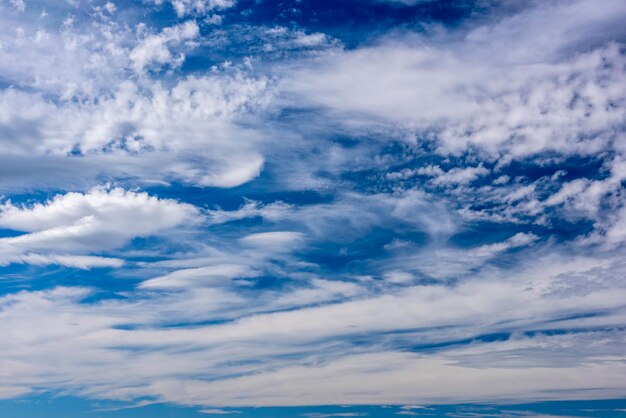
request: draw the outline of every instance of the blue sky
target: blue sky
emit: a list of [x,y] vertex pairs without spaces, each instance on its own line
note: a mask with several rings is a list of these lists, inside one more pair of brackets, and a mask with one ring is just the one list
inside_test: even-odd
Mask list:
[[0,417],[164,417],[225,416],[258,417],[440,416],[459,417],[620,417],[626,410],[626,262],[626,53],[626,9],[620,0],[448,0],[192,0],[82,1],[0,0]]

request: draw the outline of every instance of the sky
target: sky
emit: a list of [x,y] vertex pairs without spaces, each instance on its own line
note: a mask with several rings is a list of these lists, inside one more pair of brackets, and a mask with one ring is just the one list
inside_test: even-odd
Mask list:
[[206,417],[403,417],[626,417],[626,25],[626,6],[621,0],[0,0],[0,416],[9,418]]

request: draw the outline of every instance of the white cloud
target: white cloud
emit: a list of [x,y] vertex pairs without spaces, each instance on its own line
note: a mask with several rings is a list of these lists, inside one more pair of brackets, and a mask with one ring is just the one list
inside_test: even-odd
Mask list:
[[19,12],[24,12],[26,8],[26,4],[24,0],[10,0],[10,2],[15,9],[16,10]]
[[267,232],[251,234],[242,238],[242,242],[247,245],[264,248],[271,248],[292,247],[299,244],[304,238],[302,233],[290,231],[275,231],[273,232]]
[[134,70],[139,73],[143,73],[146,68],[159,68],[164,65],[168,65],[175,68],[181,65],[184,58],[184,53],[174,57],[170,49],[171,46],[178,46],[197,38],[199,34],[199,27],[195,21],[188,21],[181,24],[171,27],[164,28],[159,34],[149,35],[142,39],[138,45],[130,52],[129,56]]
[[436,185],[463,184],[468,184],[485,175],[489,174],[489,170],[480,164],[476,167],[454,168],[444,173],[441,169],[437,170],[438,167],[433,168],[432,174],[427,170],[432,166],[426,167],[422,169],[418,169],[418,174],[427,175],[434,175],[432,182]]
[[[122,83],[112,97],[104,97],[96,103],[68,103],[57,105],[46,102],[38,95],[24,93],[9,89],[0,93],[0,108],[5,109],[1,129],[13,135],[9,143],[6,135],[0,141],[8,141],[4,159],[33,159],[34,165],[55,164],[56,176],[63,180],[63,172],[76,166],[78,171],[83,168],[89,183],[89,176],[138,177],[144,180],[177,180],[194,184],[230,187],[245,183],[259,174],[265,160],[257,149],[263,136],[254,130],[238,126],[237,118],[264,106],[268,100],[266,93],[267,81],[262,79],[247,79],[240,74],[229,77],[191,77],[182,80],[170,90],[155,82],[147,91],[130,82]],[[54,181],[55,177],[39,177],[39,181]],[[23,129],[28,123],[33,129]],[[79,151],[80,155],[67,155]]]
[[[620,330],[588,332],[589,326],[609,328],[624,322],[624,289],[591,286],[584,295],[573,291],[556,297],[547,292],[566,273],[596,275],[598,260],[573,260],[570,256],[560,259],[534,257],[522,271],[491,270],[453,286],[413,286],[389,293],[369,296],[349,283],[313,282],[316,287],[353,299],[312,307],[302,307],[319,296],[300,293],[288,311],[277,312],[273,293],[267,300],[255,293],[246,296],[200,287],[185,292],[136,294],[135,298],[82,303],[91,292],[77,287],[7,295],[0,298],[0,318],[7,342],[0,347],[0,366],[16,391],[45,387],[90,397],[127,400],[146,397],[190,405],[230,406],[363,403],[362,393],[368,393],[368,403],[444,403],[453,400],[490,401],[547,399],[558,389],[561,400],[580,395],[580,390],[593,389],[593,397],[620,397],[626,391],[619,351],[624,335]],[[564,328],[580,332],[566,335],[537,335],[490,343],[481,342],[424,353],[401,352],[388,349],[395,342],[427,344],[503,331],[516,333]],[[352,338],[378,337],[384,333],[386,344],[351,345]],[[158,325],[210,321],[221,318],[221,323],[180,327],[162,327]],[[568,319],[600,308],[605,315],[573,320]],[[617,284],[625,267],[614,267]],[[248,308],[269,309],[269,313],[250,312]],[[74,348],[74,356],[66,356],[68,344]],[[495,391],[484,382],[499,382]],[[118,385],[122,377],[127,386]]]
[[204,267],[189,269],[178,270],[172,273],[145,281],[140,286],[144,288],[182,288],[201,285],[209,285],[216,286],[230,284],[232,279],[250,277],[258,274],[246,266],[238,265],[214,265]]
[[301,415],[310,418],[320,418],[341,417],[359,417],[366,416],[370,415],[366,413],[350,412],[346,412],[324,413],[315,412],[311,413],[305,413]]
[[[195,207],[174,201],[149,196],[145,193],[132,192],[119,189],[94,188],[87,193],[69,193],[56,196],[47,202],[30,205],[14,205],[9,201],[0,206],[0,227],[27,233],[11,237],[0,238],[1,257],[4,263],[15,262],[24,262],[36,264],[60,264],[79,267],[98,266],[119,266],[122,260],[89,256],[84,254],[118,248],[133,238],[150,236],[183,224],[196,222],[199,213]],[[58,251],[75,254],[60,255]]]
[[236,0],[151,0],[154,4],[161,5],[164,1],[168,1],[172,6],[179,18],[188,15],[204,15],[212,11],[231,8],[236,4]]
[[214,408],[210,409],[203,409],[198,412],[205,414],[220,415],[235,414],[239,414],[242,412],[234,410],[229,410],[217,409]]
[[384,278],[393,283],[410,283],[415,279],[426,277],[444,282],[476,274],[476,270],[491,262],[510,250],[523,248],[532,249],[534,244],[538,241],[539,237],[531,233],[518,233],[505,240],[491,244],[477,245],[467,248],[451,247],[447,245],[442,245],[442,240],[436,241],[426,247],[419,247],[409,243],[402,245],[391,245],[386,248],[393,257],[382,265],[391,271],[384,273]]
[[103,7],[106,10],[111,14],[113,14],[117,9],[117,7],[113,2],[107,1]]
[[55,196],[52,200],[44,203],[36,203],[31,206],[13,204],[9,201],[3,204],[0,210],[0,225],[5,228],[32,233],[39,233],[71,227],[75,225],[87,225],[85,235],[92,232],[99,233],[100,228],[113,236],[111,241],[99,241],[104,248],[118,245],[131,237],[144,236],[191,221],[197,216],[197,211],[193,206],[166,199],[159,199],[144,193],[128,191],[118,188],[95,188],[86,193],[70,193]]
[[[599,180],[593,180],[586,178],[578,178],[568,182],[564,182],[559,190],[544,201],[547,206],[562,206],[566,215],[575,218],[585,218],[598,220],[601,210],[602,205],[607,203],[606,197],[619,191],[622,182],[626,177],[626,164],[621,156],[615,158],[611,161],[607,161],[606,164],[610,170],[606,178]],[[597,226],[601,228],[608,226],[603,222],[599,222]]]
[[[620,133],[624,115],[624,57],[618,44],[611,44],[616,31],[624,35],[617,25],[617,16],[623,16],[623,9],[618,1],[610,1],[601,9],[588,0],[536,6],[512,19],[520,24],[512,31],[503,23],[481,29],[503,31],[478,39],[478,28],[461,41],[451,42],[444,37],[431,39],[409,34],[382,41],[377,45],[331,54],[327,57],[311,63],[309,67],[295,71],[286,88],[313,105],[326,107],[337,121],[352,128],[380,124],[403,127],[422,138],[436,141],[442,154],[459,154],[476,148],[493,160],[501,158],[500,164],[545,151],[587,155],[603,152]],[[593,44],[594,49],[579,54],[563,53],[573,43],[585,41],[568,36],[572,33],[587,33],[589,25],[595,27],[607,24],[607,30],[597,32],[600,37]],[[522,36],[526,33],[543,33],[543,24],[560,35],[540,41]],[[547,48],[536,48],[537,44],[548,45],[548,53],[538,57],[527,53],[537,51],[542,54]],[[577,16],[572,22],[559,16],[561,12]]]
[[[100,13],[87,23],[67,18],[58,31],[5,16],[0,17],[0,75],[10,87],[0,91],[0,143],[3,147],[1,189],[30,187],[87,188],[95,184],[95,179],[133,178],[146,182],[178,181],[206,186],[230,187],[245,183],[259,174],[265,162],[259,145],[267,133],[267,126],[258,117],[270,103],[271,91],[267,77],[251,77],[242,71],[243,67],[218,69],[209,74],[179,78],[173,83],[159,81],[159,69],[164,66],[172,70],[181,63],[185,52],[194,46],[199,34],[198,24],[192,20],[156,31],[144,25],[138,25],[138,33]],[[14,36],[18,27],[23,35]]]
[[21,396],[26,395],[31,391],[27,388],[23,388],[16,386],[0,386],[0,399],[7,399],[16,398]]
[[77,96],[83,100],[100,94],[125,75],[125,69],[129,66],[128,53],[128,45],[133,42],[134,35],[128,27],[112,21],[104,15],[87,28],[81,24],[77,24],[73,18],[62,20],[56,15],[53,21],[43,24],[33,17],[28,19],[16,19],[4,13],[0,17],[0,73],[7,83],[31,91],[38,91],[67,99]]
[[279,201],[274,203],[264,205],[259,202],[251,200],[246,200],[246,203],[236,210],[231,211],[227,211],[219,209],[206,211],[209,219],[207,222],[211,225],[224,223],[249,218],[260,217],[271,222],[283,219],[293,210],[293,206]]
[[381,227],[390,222],[396,222],[403,223],[409,229],[420,230],[435,238],[448,235],[456,230],[455,218],[447,209],[443,203],[436,200],[417,190],[409,190],[388,194],[365,194],[353,193],[339,194],[334,202],[298,207],[294,207],[291,211],[284,213],[284,220],[297,222],[307,228],[310,233],[315,237],[333,242],[346,242],[367,234],[372,228]]
[[353,298],[358,296],[367,294],[364,288],[354,283],[334,280],[312,279],[309,287],[297,288],[289,292],[284,292],[277,294],[273,303],[278,307],[283,307],[302,306],[312,304],[320,304],[338,300]]
[[[532,63],[549,61],[571,55],[573,50],[594,48],[608,41],[618,40],[624,36],[625,32],[620,22],[626,14],[619,0],[608,0],[603,2],[602,7],[597,7],[597,2],[590,0],[538,2],[531,3],[531,7],[519,10],[511,16],[507,16],[472,29],[465,38],[472,47],[483,48],[481,57],[486,58],[491,54],[493,59],[516,63]],[[536,47],[542,45],[541,49]]]
[[617,211],[614,215],[614,222],[608,226],[605,236],[605,241],[607,245],[611,246],[615,246],[624,243],[626,240],[626,206]]
[[32,253],[20,254],[17,250],[14,254],[9,250],[4,254],[0,254],[0,263],[6,264],[11,263],[20,263],[36,265],[45,265],[54,264],[83,269],[88,269],[98,267],[109,267],[116,268],[120,267],[124,264],[124,260],[116,258],[94,256],[76,255],[43,254]]
[[401,406],[400,409],[407,410],[411,410],[415,409],[422,410],[431,410],[433,409],[428,407],[417,405],[403,405],[405,406]]
[[[43,203],[3,203],[0,207],[0,228],[21,232],[0,238],[0,263],[58,264],[78,268],[133,266],[113,273],[140,283],[110,299],[93,298],[99,290],[71,287],[12,293],[0,297],[0,368],[3,376],[0,397],[14,397],[36,390],[121,401],[172,402],[205,407],[267,405],[524,401],[589,396],[613,398],[626,396],[622,327],[626,318],[623,251],[626,227],[622,184],[626,176],[624,137],[624,56],[621,43],[624,9],[618,1],[581,1],[536,3],[512,16],[497,16],[450,31],[428,28],[420,35],[401,32],[345,51],[328,35],[278,27],[223,26],[204,40],[194,19],[161,30],[123,23],[124,11],[104,2],[86,22],[65,15],[60,31],[7,14],[0,17],[0,78],[11,86],[0,91],[0,188],[9,192],[39,189],[88,190],[61,194]],[[272,172],[249,190],[257,198],[230,212],[206,202],[208,209],[121,188],[89,188],[104,178],[118,184],[166,184],[173,182],[205,187],[235,187],[257,177],[265,166]],[[567,243],[526,231],[497,240],[480,229],[470,238],[474,221],[516,222],[515,231],[524,230],[524,217],[547,230],[551,220],[591,220],[594,230]],[[272,58],[255,68],[254,59],[217,65],[203,74],[177,74],[185,54],[199,42],[208,47],[222,36],[230,47]],[[578,175],[561,170],[531,179],[507,167],[514,159],[543,169],[573,155],[591,156],[603,164],[598,173]],[[234,1],[170,0],[178,17],[207,15],[234,6]],[[281,187],[318,190],[322,203],[261,203],[284,191]],[[166,249],[127,246],[134,238],[156,236]],[[484,342],[480,336],[509,332],[506,341]],[[349,147],[333,139],[344,134],[358,136]],[[209,415],[235,411],[203,409]],[[225,200],[246,192],[234,189]],[[405,347],[430,347],[416,353]],[[454,244],[465,233],[465,246]],[[404,141],[389,147],[389,138]],[[567,334],[541,332],[567,329]]]
[[[350,356],[319,366],[292,367],[260,375],[236,378],[214,382],[188,381],[163,381],[153,384],[153,389],[181,403],[193,404],[207,398],[218,399],[230,405],[311,405],[320,404],[320,398],[332,404],[357,404],[363,402],[363,393],[367,393],[369,403],[398,403],[415,398],[432,404],[451,399],[466,401],[481,399],[503,402],[514,398],[521,392],[527,393],[525,401],[552,399],[551,389],[557,387],[566,388],[586,398],[582,391],[613,387],[608,393],[619,396],[623,391],[621,375],[626,370],[619,362],[611,364],[596,363],[585,366],[566,368],[469,368],[448,363],[445,357],[425,358],[415,353],[384,353]],[[379,369],[381,364],[387,365],[383,370]],[[250,400],[251,394],[258,394],[254,398]]]
[[525,246],[531,244],[540,238],[532,233],[518,233],[503,242],[485,245],[469,250],[472,256],[480,257],[481,256],[492,256],[497,253],[511,249]]

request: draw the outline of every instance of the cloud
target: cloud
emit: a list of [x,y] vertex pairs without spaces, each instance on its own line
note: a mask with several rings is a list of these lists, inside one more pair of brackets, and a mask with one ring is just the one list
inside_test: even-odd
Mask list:
[[[188,15],[204,15],[211,11],[231,8],[236,4],[236,0],[166,0],[171,4],[179,18]],[[157,5],[163,4],[164,0],[151,0],[151,2]]]
[[[179,203],[173,200],[159,199],[146,194],[119,189],[95,188],[86,193],[69,193],[57,196],[46,202],[29,205],[15,205],[8,200],[0,208],[0,227],[25,233],[17,236],[0,238],[3,263],[20,262],[39,264],[59,264],[78,267],[104,266],[119,267],[123,261],[117,259],[88,256],[85,253],[111,250],[122,246],[133,238],[150,236],[183,224],[196,222],[198,210],[191,205]],[[76,253],[73,255],[61,255],[57,252]]]
[[[625,245],[626,240],[624,118],[624,10],[619,1],[516,2],[514,7],[486,1],[450,26],[423,20],[370,33],[317,32],[308,27],[306,6],[284,12],[288,27],[262,17],[267,3],[229,11],[235,1],[173,0],[148,4],[51,5],[45,17],[34,6],[0,15],[0,190],[0,265],[5,266],[0,289],[0,368],[3,376],[0,397],[9,398],[37,391],[140,405],[161,402],[198,407],[205,414],[238,413],[221,407],[350,404],[396,404],[406,415],[420,410],[412,403],[507,402],[624,397]],[[322,13],[314,27],[326,28]]]
[[481,164],[475,167],[467,167],[463,168],[457,167],[451,169],[446,172],[436,165],[428,165],[413,169],[406,168],[400,171],[386,173],[385,178],[391,181],[399,181],[409,179],[418,176],[423,176],[432,178],[431,183],[435,186],[440,186],[467,185],[484,176],[491,172]]
[[471,246],[471,248],[451,248],[436,241],[425,248],[421,248],[411,243],[393,243],[385,247],[392,257],[381,265],[386,270],[383,276],[386,280],[392,283],[409,283],[426,278],[442,281],[456,280],[467,275],[473,276],[477,269],[503,258],[506,253],[515,249],[526,248],[531,249],[540,238],[536,235],[528,233],[518,233],[503,241],[489,244]]
[[256,117],[269,105],[271,95],[267,76],[250,76],[242,67],[217,69],[211,74],[183,77],[172,83],[161,80],[161,68],[173,70],[183,62],[185,53],[194,47],[199,34],[199,25],[193,20],[155,30],[146,24],[128,25],[115,21],[101,13],[90,17],[87,22],[69,17],[60,22],[61,30],[55,30],[3,16],[2,47],[0,51],[0,75],[7,85],[0,93],[0,108],[3,114],[0,124],[0,142],[4,146],[2,190],[30,187],[85,189],[105,180],[136,178],[140,182],[163,182],[178,181],[206,186],[231,187],[244,183],[258,176],[265,160],[259,148],[269,128]]
[[[299,399],[301,403],[317,404],[320,396],[334,404],[363,402],[361,393],[368,393],[368,400],[377,403],[399,403],[404,400],[416,397],[426,401],[435,401],[445,386],[447,395],[455,399],[464,400],[482,398],[485,394],[490,401],[503,401],[521,391],[528,393],[526,400],[542,400],[550,396],[543,393],[556,385],[584,391],[602,387],[620,385],[621,365],[592,365],[578,368],[470,369],[448,364],[442,358],[424,359],[409,353],[382,353],[374,355],[351,356],[319,367],[295,367],[260,375],[210,383],[196,381],[176,382],[158,382],[153,388],[167,394],[180,402],[194,403],[200,401],[202,396],[210,396],[233,405],[247,404],[251,401],[242,400],[241,393],[259,393],[263,396],[254,400],[266,405],[292,405],[291,399]],[[490,388],[488,395],[484,393],[481,382],[498,382],[497,389]],[[274,388],[271,394],[264,388],[269,381]],[[383,371],[377,367],[380,363],[388,366]],[[368,378],[373,373],[377,379]],[[512,386],[504,382],[516,382]]]
[[[624,96],[622,67],[624,58],[619,46],[611,41],[625,34],[617,28],[616,17],[623,12],[616,2],[610,2],[599,11],[591,1],[573,2],[563,2],[532,8],[510,19],[521,24],[513,29],[503,23],[471,29],[462,41],[446,43],[409,34],[382,41],[378,44],[330,55],[293,74],[286,87],[313,106],[325,106],[337,120],[354,127],[382,124],[398,125],[416,133],[416,137],[436,141],[442,154],[461,154],[476,147],[490,159],[504,158],[500,163],[547,151],[588,154],[602,152],[620,132],[624,115],[621,103]],[[566,36],[576,30],[605,24],[608,30],[593,32],[601,36],[590,49],[564,57],[562,51],[578,40]],[[544,25],[557,33],[551,38],[541,42],[523,35],[542,33],[531,29]],[[546,55],[531,56],[537,44],[548,45]],[[569,22],[557,17],[560,12],[576,15],[577,19]],[[481,38],[477,34],[489,30],[490,35]]]
[[405,406],[401,406],[400,409],[407,410],[419,409],[424,410],[431,410],[433,409],[428,407],[417,405],[403,405]]
[[247,245],[264,248],[271,247],[292,247],[302,241],[303,236],[300,232],[284,231],[276,231],[272,232],[268,232],[252,234],[248,235],[242,239],[242,242]]
[[16,10],[19,12],[24,12],[26,8],[26,4],[24,0],[11,0],[10,2],[15,9]]
[[[561,399],[584,396],[584,390],[601,389],[602,396],[615,397],[624,391],[619,351],[623,332],[611,328],[624,321],[624,293],[615,286],[589,288],[586,294],[564,293],[556,298],[546,291],[566,273],[593,274],[599,262],[592,260],[553,259],[549,257],[530,259],[525,269],[504,276],[505,270],[486,270],[477,278],[451,286],[413,286],[394,293],[368,295],[352,285],[317,281],[314,285],[353,299],[335,301],[321,306],[304,307],[320,296],[294,291],[289,310],[276,313],[275,294],[243,293],[192,286],[189,291],[165,294],[138,293],[132,298],[82,303],[93,291],[74,287],[6,295],[0,299],[3,326],[9,343],[2,345],[1,366],[16,388],[53,387],[92,397],[128,400],[145,397],[191,405],[229,406],[363,403],[362,393],[368,393],[368,403],[437,403],[460,399],[488,401],[552,399],[557,388]],[[513,330],[519,335],[528,329],[536,334],[492,342],[477,340],[471,344],[446,347],[426,353],[399,351],[390,348],[409,343],[431,344]],[[565,327],[572,333],[564,335],[536,333]],[[513,382],[517,384],[498,384],[499,390],[484,389],[484,382]],[[363,341],[376,341],[385,334],[384,345],[372,344],[363,353]],[[158,324],[176,324],[194,321],[195,326],[163,327]],[[580,319],[579,315],[601,309],[603,314]],[[67,358],[66,346],[72,343],[77,355]],[[118,383],[122,376],[130,386],[120,387]],[[589,327],[601,327],[603,331],[588,331]],[[602,360],[616,355],[615,362]],[[206,382],[206,375],[216,380],[212,383]],[[219,318],[217,323],[201,324]],[[280,295],[287,300],[289,291]]]
[[199,411],[199,412],[203,414],[222,415],[235,414],[239,414],[242,412],[234,410],[213,409],[203,409]]
[[8,85],[31,91],[37,91],[69,99],[74,96],[90,98],[102,93],[124,76],[129,63],[128,56],[128,47],[135,35],[129,27],[111,20],[110,13],[101,11],[89,24],[72,17],[72,6],[67,3],[57,3],[52,6],[46,5],[50,14],[35,6],[26,10],[24,19],[18,19],[5,12],[1,17],[2,27],[0,34],[3,43],[0,52],[0,73]]
[[[122,84],[112,97],[104,98],[99,103],[54,105],[44,101],[42,97],[11,90],[3,91],[0,97],[0,107],[6,110],[3,129],[8,133],[14,132],[11,144],[5,154],[34,165],[51,166],[50,172],[55,176],[34,180],[52,182],[65,180],[63,172],[74,167],[79,171],[84,168],[87,175],[87,179],[104,175],[116,178],[129,176],[149,180],[169,181],[173,179],[194,184],[231,187],[247,182],[259,174],[264,161],[256,147],[261,139],[260,133],[238,126],[235,121],[237,114],[264,104],[263,91],[268,83],[264,80],[246,80],[239,75],[222,79],[213,77],[189,78],[180,82],[172,89],[166,89],[156,82],[148,91],[141,91],[137,85],[129,82]],[[241,142],[236,145],[229,139],[236,135]],[[205,147],[203,152],[191,152],[198,147]],[[27,123],[35,129],[22,129]]]
[[[436,176],[433,180],[434,185],[459,184],[468,184],[489,173],[489,171],[481,165],[475,167],[459,168],[454,168],[444,173],[437,170],[437,168],[432,168],[433,172]],[[428,170],[433,166],[430,166],[423,169],[418,170],[418,174],[430,175]]]
[[355,283],[330,280],[316,279],[312,279],[308,287],[298,287],[290,292],[284,292],[277,295],[274,304],[278,307],[286,307],[312,305],[329,303],[333,301],[344,300],[367,294],[366,289]]
[[16,251],[13,255],[9,249],[0,258],[5,264],[14,263],[19,263],[35,265],[60,265],[68,267],[72,267],[82,269],[86,269],[102,267],[107,267],[116,268],[120,267],[124,264],[124,260],[117,258],[77,255],[43,254],[31,253],[20,254]]
[[293,210],[293,206],[280,201],[269,204],[263,204],[259,202],[251,200],[246,200],[245,204],[236,210],[225,211],[220,209],[208,210],[207,214],[209,218],[208,223],[212,225],[225,223],[245,219],[259,217],[269,221],[275,221],[283,219],[289,216],[290,212]]
[[195,21],[188,21],[178,25],[171,27],[164,28],[159,34],[146,36],[129,54],[133,69],[139,73],[143,73],[146,68],[158,68],[164,65],[168,65],[174,68],[182,64],[184,57],[182,54],[176,57],[171,54],[170,46],[180,45],[190,41],[199,36],[199,27]]
[[237,277],[242,278],[255,275],[255,273],[245,266],[237,265],[216,265],[214,266],[202,267],[198,268],[179,270],[161,277],[153,278],[142,283],[140,287],[149,288],[167,288],[186,287],[196,285],[199,283],[213,285],[218,285],[222,282],[227,282]]
[[354,417],[367,416],[370,414],[364,413],[352,412],[348,412],[324,413],[320,413],[315,412],[311,413],[305,413],[301,415],[306,417],[313,418],[318,418],[339,417]]
[[606,232],[605,238],[604,242],[608,245],[613,246],[623,243],[626,239],[626,208],[622,208],[615,213],[615,220],[608,228]]

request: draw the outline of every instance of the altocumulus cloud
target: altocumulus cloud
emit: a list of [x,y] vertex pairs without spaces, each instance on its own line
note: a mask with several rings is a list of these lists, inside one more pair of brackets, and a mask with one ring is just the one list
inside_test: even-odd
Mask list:
[[418,405],[624,398],[625,394],[626,226],[625,68],[626,10],[620,0],[527,2],[338,1],[332,12],[351,19],[349,28],[311,2],[252,2],[221,0],[51,2],[0,1],[0,398],[60,394],[129,406],[168,403],[196,408],[202,414],[245,416],[247,406],[320,406],[303,417],[366,416],[361,411],[320,409],[325,405],[406,405],[390,412],[409,415],[434,411]]

